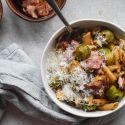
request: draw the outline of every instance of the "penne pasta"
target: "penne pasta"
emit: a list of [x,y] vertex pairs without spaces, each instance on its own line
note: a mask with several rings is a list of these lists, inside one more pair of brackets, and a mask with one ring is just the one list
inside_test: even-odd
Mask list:
[[74,60],[70,63],[69,70],[71,73],[75,68],[79,66],[79,62],[75,60]]
[[119,49],[120,60],[125,66],[125,52],[121,49]]
[[111,83],[113,83],[118,79],[116,77],[106,65],[103,65],[102,68],[106,75],[109,79]]
[[93,43],[92,37],[90,32],[89,32],[85,34],[83,34],[82,39],[82,41],[85,43],[83,44],[90,45]]
[[104,111],[113,110],[117,108],[118,106],[118,102],[114,102],[116,103],[109,103],[102,106],[98,107],[99,110]]
[[108,66],[108,67],[112,72],[117,70],[118,72],[120,69],[120,65],[110,65],[112,66]]
[[106,80],[106,76],[104,75],[99,75],[95,77],[94,76],[93,81],[101,81],[101,80],[105,81]]
[[114,47],[113,52],[115,56],[115,63],[116,65],[119,64],[120,57],[119,48],[118,47]]
[[90,100],[89,105],[92,105],[101,106],[108,103],[109,102],[105,99],[92,99],[94,100]]
[[125,73],[125,71],[121,71],[119,74],[119,76],[123,76]]
[[61,89],[59,89],[56,91],[56,95],[57,99],[61,101],[62,99],[63,101],[63,93]]

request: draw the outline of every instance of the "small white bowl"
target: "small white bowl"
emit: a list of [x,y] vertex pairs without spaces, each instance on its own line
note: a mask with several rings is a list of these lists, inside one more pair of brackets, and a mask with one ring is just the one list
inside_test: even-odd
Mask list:
[[[78,109],[74,107],[70,106],[65,103],[62,102],[57,99],[54,92],[50,87],[47,82],[46,73],[46,65],[48,54],[55,46],[56,38],[61,35],[61,33],[65,31],[66,29],[63,27],[61,28],[53,34],[53,35],[50,39],[47,45],[46,46],[42,56],[41,65],[41,72],[43,83],[44,86],[46,91],[52,100],[56,104],[62,109],[66,111],[67,112],[68,112],[77,116],[84,117],[100,117],[105,116],[117,111],[118,110],[122,108],[125,104],[125,96],[119,103],[119,104],[118,108],[112,111],[100,111],[86,112],[80,109]],[[120,27],[117,25],[113,23],[101,20],[87,19],[89,20],[78,20],[74,22],[71,23],[72,27],[78,27],[86,29],[87,28],[92,28],[100,26],[103,26],[109,29],[110,29],[118,35],[118,37],[120,37],[125,38],[125,30]]]

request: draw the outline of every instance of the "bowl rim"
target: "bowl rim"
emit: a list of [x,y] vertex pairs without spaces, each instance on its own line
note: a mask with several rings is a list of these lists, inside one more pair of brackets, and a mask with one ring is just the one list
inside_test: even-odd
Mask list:
[[[45,84],[48,84],[43,80],[43,76],[45,75],[43,75],[45,72],[44,73],[42,69],[43,65],[44,55],[46,51],[49,46],[50,43],[53,42],[53,38],[58,37],[57,35],[63,30],[67,30],[66,29],[64,25],[63,27],[59,28],[50,38],[44,49],[42,53],[41,63],[40,64],[41,74],[43,85],[43,86],[45,89],[45,90],[50,98],[58,107],[67,112],[80,117],[89,118],[97,118],[109,115],[121,109],[125,104],[125,100],[121,107],[119,107],[116,109],[111,111],[107,111],[107,113],[103,114],[104,113],[99,114],[99,113],[95,115],[91,115],[91,117],[89,113],[89,115],[83,115],[77,114],[72,111],[69,111],[64,108],[65,107],[60,106],[60,104],[57,104],[59,103],[55,101],[50,93],[47,88]],[[125,29],[124,29],[120,26],[112,22],[106,20],[96,19],[92,19],[89,18],[85,19],[80,19],[73,21],[70,22],[71,26],[72,25],[76,23],[87,21],[96,21],[102,23],[106,23],[113,26],[114,27],[115,27],[119,29],[124,32],[125,32]],[[75,109],[74,106],[73,108]]]
[[[43,17],[36,19],[33,18],[24,14],[23,14],[17,9],[16,8],[13,4],[12,2],[11,4],[12,0],[6,0],[6,2],[11,11],[16,15],[24,20],[31,22],[42,22],[50,19],[56,15],[55,12],[51,12],[53,13],[45,17]],[[63,9],[67,1],[68,0],[62,0],[62,4],[60,5],[60,9]]]

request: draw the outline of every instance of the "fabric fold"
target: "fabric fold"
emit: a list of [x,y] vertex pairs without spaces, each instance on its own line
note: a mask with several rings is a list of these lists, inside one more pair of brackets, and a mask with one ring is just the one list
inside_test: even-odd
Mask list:
[[[12,44],[12,45],[5,49],[0,53],[0,86],[1,84],[0,91],[0,95],[11,103],[13,104],[25,113],[27,114],[31,114],[34,116],[36,116],[43,120],[56,122],[57,121],[61,123],[62,124],[70,122],[74,124],[79,122],[84,119],[83,118],[77,117],[67,113],[63,111],[54,104],[49,98],[44,89],[42,85],[40,73],[40,69],[37,68],[31,60],[16,44]],[[29,108],[30,106],[30,110],[26,110]],[[25,104],[24,102],[25,99]]]

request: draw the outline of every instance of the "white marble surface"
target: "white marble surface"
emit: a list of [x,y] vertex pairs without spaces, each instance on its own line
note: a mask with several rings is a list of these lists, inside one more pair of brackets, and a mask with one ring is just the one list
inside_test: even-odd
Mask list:
[[[5,0],[2,0],[2,1],[4,8],[4,13],[3,20],[0,24],[0,46],[4,46],[5,47],[14,42],[20,45],[34,61],[39,67],[40,63],[40,59],[43,49],[51,35],[60,27],[63,25],[60,20],[56,17],[52,18],[52,19],[45,22],[39,23],[30,23],[23,20],[14,15],[9,9],[6,4]],[[125,28],[125,0],[67,0],[67,3],[62,12],[67,18],[70,21],[83,18],[90,18],[103,19],[114,22],[124,28]],[[42,122],[37,119],[36,119],[26,116],[12,105],[9,105],[5,114],[3,118],[0,122],[0,125],[46,125],[48,124]],[[121,115],[116,119],[109,123],[107,124],[110,125],[124,125],[125,123],[124,124],[125,113]]]

